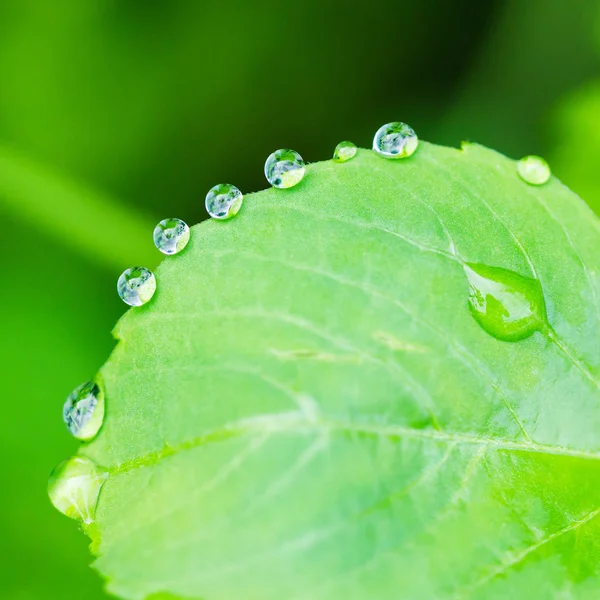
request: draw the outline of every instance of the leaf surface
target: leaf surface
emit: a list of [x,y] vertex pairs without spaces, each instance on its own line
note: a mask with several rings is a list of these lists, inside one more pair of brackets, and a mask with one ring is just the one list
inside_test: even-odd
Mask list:
[[[120,343],[100,373],[106,389],[107,418],[98,438],[80,450],[111,474],[100,495],[92,537],[97,569],[108,579],[108,591],[127,599],[182,598],[189,600],[328,600],[477,598],[597,598],[600,593],[600,396],[599,225],[587,206],[555,179],[538,188],[519,180],[514,161],[476,145],[457,150],[423,143],[411,159],[387,161],[364,149],[348,164],[310,164],[303,182],[291,190],[269,190],[247,196],[239,216],[229,222],[206,222],[194,227],[191,243],[182,254],[165,260],[157,270],[158,290],[150,305],[127,312],[115,330]],[[502,341],[487,333],[471,314],[465,264],[483,265],[539,281],[548,323],[518,342]]]

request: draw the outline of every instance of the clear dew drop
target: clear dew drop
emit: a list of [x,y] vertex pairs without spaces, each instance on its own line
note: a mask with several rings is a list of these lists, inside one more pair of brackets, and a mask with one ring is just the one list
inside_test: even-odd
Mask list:
[[190,237],[190,230],[187,224],[179,218],[168,218],[160,221],[155,228],[153,234],[153,240],[157,249],[164,254],[171,255],[181,252],[188,244]]
[[517,171],[520,177],[527,183],[534,185],[541,185],[547,182],[551,176],[551,170],[547,162],[542,157],[531,155],[520,159],[517,163]]
[[205,202],[206,210],[212,218],[219,220],[225,220],[234,217],[239,211],[242,205],[243,199],[243,194],[238,188],[230,184],[218,184],[211,188],[207,194]]
[[527,338],[537,331],[544,332],[549,330],[543,293],[539,280],[522,276],[511,270],[479,264],[467,264],[464,268],[469,286],[469,304],[472,315],[482,328],[493,337],[505,341],[517,341]]
[[280,149],[270,155],[265,162],[264,171],[266,178],[271,185],[277,188],[284,189],[290,188],[298,184],[303,178],[305,174],[305,163],[301,156],[293,150],[287,149]]
[[48,484],[48,495],[55,508],[68,517],[79,520],[89,525],[94,520],[96,508],[101,489],[109,475],[100,469],[90,460],[84,457],[72,457],[58,465],[51,473]]
[[102,425],[104,417],[104,394],[98,385],[93,382],[86,382],[75,389],[68,397],[63,407],[63,419],[70,433],[78,439],[86,441],[92,439],[98,432]]
[[125,270],[118,279],[117,286],[117,290],[120,297],[125,303],[131,306],[140,306],[145,304],[151,300],[156,290],[156,280],[154,274],[149,270],[144,267],[137,266]]
[[334,151],[333,158],[334,162],[340,163],[349,161],[356,156],[357,152],[357,146],[353,142],[347,141],[341,141],[336,147]]
[[396,159],[409,157],[415,152],[418,146],[418,138],[414,130],[407,124],[400,122],[393,122],[382,126],[376,133],[373,140],[373,150],[382,157]]

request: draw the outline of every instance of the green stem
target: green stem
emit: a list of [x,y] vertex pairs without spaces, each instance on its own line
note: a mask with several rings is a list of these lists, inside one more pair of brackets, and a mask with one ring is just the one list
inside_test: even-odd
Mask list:
[[92,190],[63,176],[7,147],[0,145],[0,210],[13,215],[105,267],[120,270],[133,264],[154,265],[157,261],[158,255],[153,246],[151,238],[154,223],[145,216],[138,215],[107,195]]

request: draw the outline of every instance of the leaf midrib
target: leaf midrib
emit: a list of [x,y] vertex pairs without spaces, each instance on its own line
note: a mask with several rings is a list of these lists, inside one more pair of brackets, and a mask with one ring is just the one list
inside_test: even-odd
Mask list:
[[497,437],[487,437],[473,434],[441,431],[433,429],[418,429],[396,425],[383,425],[339,419],[312,419],[298,410],[260,415],[234,421],[174,445],[167,444],[161,449],[115,465],[102,467],[111,475],[121,474],[147,466],[154,466],[165,459],[183,452],[211,443],[216,443],[248,434],[270,433],[304,433],[353,434],[395,438],[409,438],[449,444],[464,444],[484,446],[490,449],[533,453],[592,460],[600,460],[600,453],[575,449],[562,446],[523,442]]

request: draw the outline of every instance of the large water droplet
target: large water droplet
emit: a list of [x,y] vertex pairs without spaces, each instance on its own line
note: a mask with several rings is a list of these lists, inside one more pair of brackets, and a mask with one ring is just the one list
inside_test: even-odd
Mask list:
[[190,238],[190,230],[187,224],[179,218],[171,218],[162,220],[158,223],[153,233],[153,237],[154,243],[158,250],[164,254],[169,255],[178,253],[184,249],[188,243]]
[[73,457],[57,465],[51,474],[48,484],[48,494],[53,505],[62,513],[71,518],[83,521],[84,523],[89,524],[94,520],[96,507],[101,489],[109,474],[99,469],[91,460],[84,457]]
[[373,150],[378,154],[386,158],[403,158],[411,156],[416,150],[418,146],[418,138],[414,130],[407,124],[400,122],[393,122],[382,126],[376,133],[373,140]]
[[517,164],[517,170],[520,177],[526,182],[533,185],[541,185],[547,182],[550,178],[551,174],[551,170],[547,162],[542,158],[538,156],[530,155],[519,160]]
[[75,437],[81,440],[90,440],[96,435],[102,424],[104,416],[104,396],[99,386],[93,382],[87,382],[76,388],[68,397],[63,408],[63,419],[70,433]]
[[149,270],[143,267],[131,267],[124,271],[119,278],[117,284],[117,290],[119,295],[124,302],[131,306],[140,306],[148,302],[153,296],[156,290],[156,280],[154,274]]
[[218,184],[210,189],[206,197],[205,204],[207,211],[212,218],[220,220],[225,220],[233,217],[238,213],[242,205],[243,199],[243,195],[238,188],[230,184]]
[[280,149],[270,155],[265,162],[264,170],[266,178],[271,185],[277,188],[290,188],[296,185],[303,179],[305,172],[305,163],[301,156],[293,150],[287,149]]
[[334,162],[342,163],[350,160],[356,156],[357,152],[357,147],[353,142],[349,141],[342,141],[335,147],[333,158]]
[[522,276],[511,270],[479,264],[467,264],[464,268],[469,284],[469,303],[472,315],[484,330],[498,339],[506,341],[517,341],[530,336],[536,331],[546,331],[548,327],[543,293],[539,280]]

